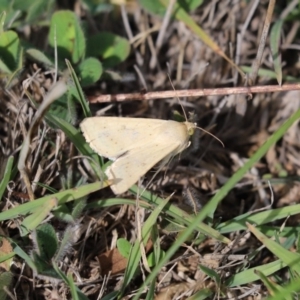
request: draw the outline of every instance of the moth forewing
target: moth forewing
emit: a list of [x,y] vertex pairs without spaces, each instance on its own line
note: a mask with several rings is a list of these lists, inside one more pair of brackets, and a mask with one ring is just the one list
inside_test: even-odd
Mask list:
[[80,125],[82,131],[86,140],[90,145],[92,149],[100,155],[108,158],[114,160],[118,157],[123,155],[127,151],[135,148],[135,147],[144,143],[153,135],[158,134],[160,126],[169,121],[164,120],[137,118],[102,117],[90,117],[83,120]]

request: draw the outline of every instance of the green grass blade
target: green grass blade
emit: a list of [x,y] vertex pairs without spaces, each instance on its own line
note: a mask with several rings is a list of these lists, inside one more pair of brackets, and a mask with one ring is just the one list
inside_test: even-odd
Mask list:
[[152,228],[152,227],[156,222],[157,219],[164,207],[168,202],[169,199],[160,203],[154,210],[143,225],[142,230],[142,241],[141,241],[137,239],[134,244],[133,246],[129,257],[127,266],[125,271],[123,284],[120,292],[122,296],[122,294],[136,273],[139,263],[141,256],[140,246],[141,242],[142,242],[145,246],[149,238]]
[[272,274],[287,266],[285,263],[280,260],[278,260],[267,264],[248,269],[237,274],[232,276],[225,281],[225,286],[230,287],[234,287],[243,285],[249,283],[253,282],[260,279],[261,278],[257,275],[256,270],[263,272],[265,276],[271,275]]
[[292,252],[286,249],[276,242],[269,238],[263,234],[254,226],[250,224],[248,224],[248,226],[251,231],[256,237],[262,243],[276,256],[280,259],[287,265],[295,272],[299,275],[300,275],[300,254]]
[[2,199],[2,197],[7,187],[9,181],[11,177],[12,167],[13,167],[14,157],[12,156],[10,156],[7,161],[3,176],[0,183],[0,202]]
[[281,62],[280,47],[280,40],[281,32],[283,24],[283,20],[277,20],[272,27],[270,34],[270,46],[272,54],[274,66],[275,73],[277,78],[278,85],[282,85],[282,69],[281,65],[282,61]]
[[77,76],[71,64],[67,59],[66,62],[66,63],[69,70],[72,78],[75,85],[75,88],[78,94],[78,97],[77,97],[80,103],[83,110],[83,113],[85,117],[90,117],[91,115],[91,111],[90,111],[88,102],[85,99],[83,91],[80,84]]
[[254,214],[252,213],[248,213],[238,216],[233,219],[220,224],[216,227],[218,231],[223,234],[235,231],[243,230],[247,230],[246,221],[252,224],[261,225],[271,222],[277,221],[278,220],[287,218],[289,216],[295,215],[300,213],[300,204],[293,205],[284,207],[265,211]]
[[258,150],[245,164],[245,165],[238,170],[209,202],[209,203],[205,205],[198,215],[194,218],[194,223],[190,226],[179,236],[176,244],[172,245],[166,253],[165,257],[161,261],[153,270],[151,274],[147,278],[141,288],[139,292],[135,295],[134,300],[138,300],[141,293],[144,287],[148,285],[156,276],[160,270],[164,265],[175,253],[178,248],[178,244],[182,244],[189,236],[196,227],[198,222],[202,222],[205,218],[212,210],[214,211],[219,203],[229,192],[241,179],[252,166],[262,158],[272,145],[274,145],[284,134],[300,117],[300,110],[298,110],[272,135],[269,138]]
[[103,188],[108,185],[100,181],[95,183],[89,184],[75,188],[63,191],[55,194],[49,195],[33,201],[25,203],[6,211],[0,213],[0,221],[2,221],[18,217],[18,216],[27,214],[32,213],[37,209],[55,197],[58,201],[58,205],[60,205],[86,196],[93,192]]
[[272,296],[270,296],[265,300],[280,300],[293,299],[297,299],[297,294],[295,293],[299,293],[300,289],[300,277],[295,280],[293,280],[287,285],[283,287],[280,291],[276,292],[276,294]]
[[28,254],[24,251],[23,250],[19,245],[12,241],[11,242],[11,243],[13,247],[14,253],[23,259],[28,266],[35,272],[37,273],[37,268],[34,262]]
[[47,217],[51,210],[57,206],[57,198],[53,197],[36,209],[32,214],[25,218],[20,227],[21,232],[21,236],[24,236],[28,234],[32,231],[39,225],[41,224],[43,220]]
[[[183,224],[189,226],[195,222],[195,217],[189,214],[178,207],[174,205],[170,204],[164,208],[164,213],[176,220],[178,224]],[[229,243],[230,241],[229,239],[222,235],[217,231],[206,224],[201,222],[197,222],[195,230],[196,230],[217,240],[224,243]],[[147,191],[145,191],[140,197],[145,200],[150,204],[155,206],[160,205],[161,202],[165,202],[165,200]],[[138,193],[138,187],[134,185],[130,190],[136,194]]]

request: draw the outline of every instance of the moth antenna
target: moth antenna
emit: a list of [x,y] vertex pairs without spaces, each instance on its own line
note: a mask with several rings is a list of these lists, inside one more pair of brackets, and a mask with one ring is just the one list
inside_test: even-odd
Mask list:
[[[186,113],[182,104],[178,96],[176,95],[176,97],[181,107],[186,121],[188,121]],[[177,89],[175,89],[170,77],[169,73],[167,73],[167,75],[169,79],[170,83],[172,87],[176,94],[176,90]]]
[[[223,142],[221,140],[211,133],[200,127],[197,126],[195,127],[210,135],[220,142],[223,147],[225,148],[225,146]],[[177,99],[182,109],[183,113],[185,117],[185,119],[188,123],[188,119],[186,113],[182,104],[178,96],[176,96]],[[176,89],[175,89],[170,77],[169,73],[167,73],[167,75],[169,79],[170,83],[172,87],[176,94]]]
[[210,135],[214,138],[221,143],[221,144],[225,149],[225,146],[223,142],[217,137],[213,134],[206,130],[200,127],[196,126],[194,127],[197,128],[206,133]]

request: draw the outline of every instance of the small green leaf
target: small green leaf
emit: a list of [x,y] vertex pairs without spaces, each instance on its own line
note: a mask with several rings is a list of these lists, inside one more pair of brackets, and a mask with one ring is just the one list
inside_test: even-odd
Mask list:
[[54,228],[50,225],[50,224],[46,223],[37,227],[35,233],[36,237],[36,241],[39,253],[39,255],[42,259],[46,261],[50,261],[53,257],[57,250],[58,244],[58,242]]
[[[155,252],[152,252],[148,255],[147,260],[149,267],[154,267],[156,265],[157,261],[157,259],[154,253]],[[164,257],[165,253],[164,251],[160,251],[160,256],[158,260],[158,261]]]
[[76,63],[85,55],[85,40],[84,35],[76,15],[72,11],[63,10],[57,12],[53,14],[51,21],[49,36],[48,35],[50,45],[54,48],[56,39],[57,45],[58,55],[60,59],[71,59],[72,63]]
[[203,265],[201,265],[199,266],[202,271],[211,278],[219,285],[220,285],[221,281],[221,279],[218,273],[211,269]]
[[102,65],[98,59],[92,58],[87,58],[79,64],[78,69],[78,77],[81,78],[81,86],[87,86],[92,84],[99,80],[103,72]]
[[10,71],[14,71],[17,67],[18,62],[19,58],[20,48],[20,41],[18,35],[13,31],[5,31],[7,32],[2,32],[0,35],[0,58],[3,64],[5,64]]
[[117,247],[121,255],[126,258],[130,258],[129,257],[131,246],[130,242],[123,238],[121,238],[117,240]]

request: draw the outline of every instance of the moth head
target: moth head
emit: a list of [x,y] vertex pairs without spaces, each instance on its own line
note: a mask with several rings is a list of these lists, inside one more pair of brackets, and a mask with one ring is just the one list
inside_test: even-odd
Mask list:
[[191,136],[194,134],[195,130],[196,127],[197,129],[197,125],[196,123],[186,122],[185,122],[187,129],[188,135]]

